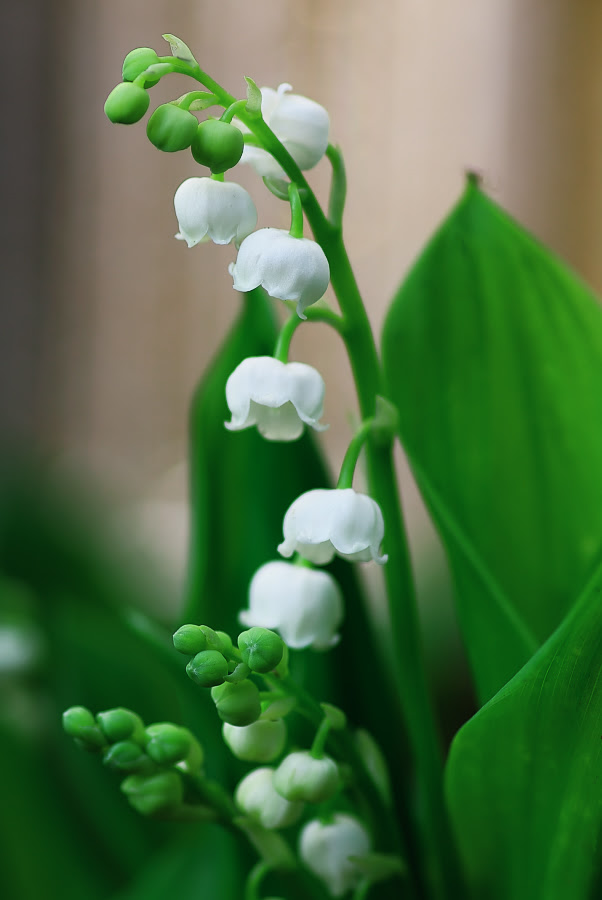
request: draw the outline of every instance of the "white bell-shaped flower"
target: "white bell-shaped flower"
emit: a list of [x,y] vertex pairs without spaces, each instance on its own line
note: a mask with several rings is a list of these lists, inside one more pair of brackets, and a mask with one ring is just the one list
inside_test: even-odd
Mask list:
[[242,611],[239,615],[240,622],[247,627],[258,626],[277,630],[287,645],[294,650],[309,647],[320,650],[328,649],[338,643],[340,636],[337,632],[343,618],[343,603],[341,591],[336,581],[329,573],[281,561],[273,561],[265,564],[258,569],[251,580],[249,591],[249,609]]
[[384,534],[384,524],[380,507],[371,497],[348,489],[317,489],[304,493],[293,502],[286,513],[283,525],[284,539],[277,549],[284,557],[291,557],[295,551],[314,564],[320,565],[329,563],[335,554],[349,560],[363,562],[371,560],[381,564],[386,562],[388,556],[379,553]]
[[330,271],[328,261],[320,245],[310,239],[293,237],[288,231],[274,228],[263,228],[252,234],[242,242],[236,262],[230,264],[229,271],[234,280],[233,288],[245,293],[262,285],[270,296],[283,300],[296,301],[298,317],[305,319],[304,309],[318,300],[324,295],[330,281]]
[[223,724],[222,731],[223,739],[234,755],[239,759],[249,762],[265,763],[271,762],[280,755],[286,743],[287,731],[286,725],[283,719],[270,720],[266,719],[260,719],[247,726],[234,726],[227,723]]
[[246,357],[228,378],[226,386],[226,398],[232,419],[224,424],[230,430],[240,430],[256,425],[260,434],[268,440],[281,441],[292,441],[300,437],[306,424],[319,431],[328,427],[319,423],[323,410],[325,386],[321,375],[311,366],[298,362],[284,363],[272,357]]
[[248,815],[257,821],[266,829],[274,829],[283,828],[294,823],[300,816],[303,810],[303,804],[298,802],[290,802],[284,799],[275,789],[273,785],[274,768],[269,767],[261,767],[254,770],[244,777],[237,787],[235,793],[235,799],[238,806]]
[[176,235],[177,239],[186,241],[189,248],[199,243],[211,241],[217,244],[227,244],[233,241],[237,247],[254,229],[257,223],[257,212],[252,199],[246,190],[236,183],[219,181],[209,177],[191,177],[182,183],[177,190],[174,199],[175,210],[180,230]]
[[333,897],[339,897],[356,887],[364,875],[349,857],[363,856],[371,851],[371,840],[366,828],[355,817],[345,814],[335,814],[331,823],[325,824],[318,820],[312,820],[305,825],[300,835],[299,854],[304,863],[315,875],[325,882]]
[[[261,87],[262,101],[261,107],[263,118],[302,170],[308,170],[317,164],[324,155],[328,146],[330,122],[328,112],[319,104],[303,96],[289,93],[293,88],[288,84],[281,84],[277,90],[267,87]],[[273,157],[264,149],[245,144],[241,162],[250,164],[261,177],[285,177],[285,173]],[[245,133],[250,132],[247,127],[236,119],[232,121]]]
[[298,801],[310,803],[322,803],[332,798],[340,786],[340,777],[338,767],[335,761],[326,755],[316,759],[309,751],[297,751],[287,755],[276,770],[273,782],[276,789],[281,796],[290,801]]

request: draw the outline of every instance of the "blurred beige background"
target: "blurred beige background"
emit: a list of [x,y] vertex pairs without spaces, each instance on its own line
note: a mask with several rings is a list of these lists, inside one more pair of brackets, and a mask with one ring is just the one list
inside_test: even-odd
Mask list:
[[[174,238],[173,193],[182,180],[199,170],[188,154],[161,154],[146,141],[144,126],[112,127],[101,112],[105,97],[119,79],[123,55],[138,45],[169,53],[160,34],[174,32],[190,45],[203,67],[232,92],[244,96],[244,74],[267,86],[289,80],[296,91],[323,103],[331,114],[333,142],[341,144],[348,168],[349,190],[345,229],[349,250],[375,329],[379,332],[390,296],[422,245],[461,192],[466,168],[480,171],[490,194],[567,260],[599,291],[602,287],[602,261],[598,250],[602,233],[602,5],[599,0],[372,0],[204,0],[27,0],[11,8],[7,57],[11,134],[2,151],[5,210],[2,247],[5,277],[0,348],[4,369],[1,415],[5,430],[28,435],[56,453],[76,458],[134,494],[156,493],[166,501],[181,497],[184,479],[178,476],[157,490],[156,479],[186,456],[187,407],[193,386],[219,344],[241,303],[226,270],[234,249],[199,246],[190,251]],[[318,365],[327,381],[326,448],[335,467],[349,439],[348,417],[356,407],[344,357],[335,337],[321,326],[302,327],[293,346],[293,357]],[[286,224],[286,207],[267,193],[253,172],[242,167],[235,174],[259,202],[260,226]],[[181,76],[172,76],[152,92],[153,103],[172,98],[187,89]],[[328,184],[328,165],[325,160],[309,176],[323,198]],[[418,510],[414,527],[419,536],[427,524]]]

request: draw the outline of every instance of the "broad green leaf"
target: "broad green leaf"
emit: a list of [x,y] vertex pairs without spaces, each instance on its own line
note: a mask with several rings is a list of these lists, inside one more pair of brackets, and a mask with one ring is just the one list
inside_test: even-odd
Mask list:
[[602,430],[594,424],[602,420],[602,314],[592,294],[558,261],[481,192],[471,178],[462,199],[420,257],[393,302],[383,333],[383,354],[389,397],[399,409],[401,439],[448,553],[456,585],[458,616],[482,701],[492,696],[558,625],[602,546]]
[[447,792],[450,810],[475,897],[491,900],[593,900],[593,880],[600,875],[601,859],[602,795],[599,788],[602,765],[602,564],[564,622],[520,672],[460,730],[453,743],[447,767]]

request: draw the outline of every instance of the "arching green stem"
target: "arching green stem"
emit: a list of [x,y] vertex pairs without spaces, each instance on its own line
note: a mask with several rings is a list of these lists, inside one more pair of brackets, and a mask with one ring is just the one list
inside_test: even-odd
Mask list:
[[[304,321],[293,311],[290,316],[284,323],[280,331],[274,351],[274,357],[283,362],[287,362],[292,338],[296,330]],[[305,309],[306,321],[311,322],[322,322],[330,325],[341,334],[343,331],[343,319],[329,308],[320,308]]]
[[322,759],[324,755],[325,744],[332,726],[331,722],[328,717],[325,717],[318,727],[317,731],[310,750],[311,756],[316,759]]
[[196,101],[202,101],[202,105],[203,109],[206,109],[218,102],[218,98],[214,94],[202,91],[191,91],[179,99],[178,106],[182,109],[189,110],[191,105]]
[[261,883],[270,870],[270,866],[265,862],[260,860],[251,870],[246,880],[244,900],[260,900],[260,894],[259,890]]
[[227,123],[231,123],[232,119],[245,109],[247,104],[247,100],[238,100],[231,104],[224,112],[220,118],[220,121]]
[[370,416],[360,427],[352,439],[346,452],[341,468],[339,478],[337,484],[337,489],[352,488],[354,474],[358,459],[361,451],[371,431],[374,418]]

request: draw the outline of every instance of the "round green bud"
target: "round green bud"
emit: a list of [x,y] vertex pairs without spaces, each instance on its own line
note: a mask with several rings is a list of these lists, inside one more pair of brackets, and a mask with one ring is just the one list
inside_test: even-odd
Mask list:
[[185,728],[179,727],[171,723],[158,723],[147,727],[146,732],[148,739],[146,746],[146,752],[151,759],[158,764],[167,766],[183,760],[187,757],[191,747],[191,736]]
[[222,631],[218,631],[214,633],[220,638],[221,644],[221,651],[226,657],[232,655],[233,651],[233,643],[231,637],[226,633]]
[[115,743],[104,752],[103,761],[110,769],[121,771],[128,772],[144,773],[155,768],[148,757],[137,743],[125,740]]
[[[123,62],[122,77],[124,82],[132,82],[150,66],[159,62],[159,58],[156,52],[151,48],[142,47],[134,49],[127,54]],[[151,87],[158,83],[160,77],[154,76],[145,80],[145,87]]]
[[144,726],[140,717],[131,710],[124,708],[115,708],[110,710],[98,713],[96,719],[102,731],[111,743],[120,741],[124,741],[135,736],[135,740],[143,737]]
[[173,636],[173,641],[175,649],[179,652],[186,655],[194,655],[207,649],[207,639],[201,627],[193,624],[185,624],[176,631]]
[[150,101],[149,95],[145,89],[137,85],[128,82],[124,82],[116,86],[109,95],[105,103],[104,110],[110,121],[117,124],[132,124],[137,122],[146,114]]
[[63,727],[66,733],[73,738],[83,747],[90,750],[98,750],[107,745],[106,738],[97,724],[92,714],[87,708],[81,707],[72,707],[64,712],[62,719]]
[[214,650],[207,650],[199,653],[187,664],[186,671],[189,677],[197,684],[203,687],[212,687],[223,684],[224,680],[228,673],[228,663],[222,654]]
[[236,165],[240,160],[244,147],[244,138],[242,132],[234,126],[228,123],[213,119],[209,119],[199,124],[191,145],[191,151],[194,158],[199,164],[209,167],[213,173],[222,173]]
[[280,795],[291,802],[323,803],[327,801],[336,793],[340,786],[340,778],[337,765],[331,758],[324,756],[319,759],[314,758],[310,752],[300,751],[289,754],[282,762],[274,774],[274,787]]
[[223,632],[218,632],[206,625],[201,625],[200,628],[206,638],[207,644],[207,649],[216,650],[227,657],[232,650],[232,642],[229,636]]
[[211,694],[219,716],[223,722],[240,727],[250,725],[258,719],[261,713],[261,706],[259,690],[253,682],[246,680],[235,683],[226,683],[212,689]]
[[196,133],[198,126],[198,121],[193,114],[170,103],[157,107],[149,119],[147,125],[147,135],[152,144],[160,150],[167,152],[175,152],[189,147]]
[[252,671],[262,674],[266,674],[276,668],[283,656],[284,646],[281,638],[275,632],[259,627],[253,627],[238,636],[238,644],[243,660]]
[[121,784],[121,790],[127,797],[130,804],[141,814],[152,816],[169,810],[180,805],[183,799],[183,787],[180,775],[174,769],[152,775],[129,775]]

